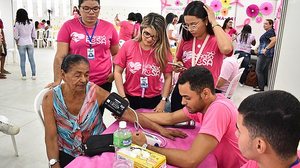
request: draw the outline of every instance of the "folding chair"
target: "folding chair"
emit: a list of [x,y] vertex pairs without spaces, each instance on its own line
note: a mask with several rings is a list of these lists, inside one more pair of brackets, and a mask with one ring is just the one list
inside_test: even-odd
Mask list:
[[45,94],[45,93],[49,91],[49,88],[46,88],[42,90],[36,95],[34,102],[34,111],[37,113],[38,117],[44,127],[44,118],[42,108],[42,101]]
[[[231,81],[225,94],[225,97],[229,98],[231,98],[238,84],[238,82],[240,79],[243,72],[245,68],[240,68],[238,73]],[[229,97],[229,96],[232,91],[232,95]]]

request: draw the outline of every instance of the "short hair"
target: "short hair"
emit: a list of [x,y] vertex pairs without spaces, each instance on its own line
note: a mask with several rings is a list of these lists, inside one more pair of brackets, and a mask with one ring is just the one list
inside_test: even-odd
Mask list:
[[89,67],[89,63],[88,60],[84,57],[80,55],[76,55],[70,54],[66,56],[65,56],[63,60],[61,65],[61,69],[66,73],[69,72],[69,71],[73,66],[82,62],[86,63]]
[[[206,5],[203,2],[199,1],[191,1],[186,7],[183,14],[185,16],[189,15],[190,16],[194,16],[203,20],[208,19],[207,16],[208,16],[206,11],[203,6]],[[193,39],[193,35],[187,30],[183,29],[182,34],[183,39],[186,41]],[[207,33],[211,35],[215,35],[214,34],[211,23],[208,21],[206,28]],[[182,23],[185,24],[185,23],[186,22]]]
[[197,92],[201,91],[205,88],[209,88],[211,90],[212,94],[215,94],[214,81],[213,77],[210,71],[203,66],[194,66],[183,72],[183,73],[179,79],[178,78],[178,82],[181,86],[182,85],[188,82],[189,82],[191,90],[193,91],[197,91]]
[[271,145],[273,149],[282,159],[286,159],[297,154],[297,147],[299,142],[300,136],[300,102],[291,94],[287,92],[278,90],[268,91],[252,95],[243,100],[240,105],[238,109],[239,113],[243,116],[243,124],[249,131],[250,137],[253,139],[257,137],[262,137]]
[[274,21],[271,19],[266,19],[266,20],[272,27],[274,30]]
[[136,16],[134,12],[130,12],[128,15],[128,16],[127,20],[136,21]]
[[[78,7],[80,8],[82,3],[87,0],[79,0]],[[95,0],[93,1],[97,1],[99,4],[100,6],[100,0]]]
[[141,14],[142,13],[135,13],[136,21],[136,22],[141,24],[143,20],[143,18]]
[[174,18],[175,18],[175,15],[172,13],[168,13],[166,16],[165,21],[166,19],[166,27],[167,25],[172,23]]

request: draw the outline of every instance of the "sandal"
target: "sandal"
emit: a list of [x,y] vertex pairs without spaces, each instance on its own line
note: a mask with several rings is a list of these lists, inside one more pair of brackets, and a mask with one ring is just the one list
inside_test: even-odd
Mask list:
[[11,74],[9,71],[5,70],[3,70],[3,73],[6,74]]
[[0,79],[8,79],[4,76],[0,76]]
[[5,77],[6,75],[4,73],[0,73],[0,77]]

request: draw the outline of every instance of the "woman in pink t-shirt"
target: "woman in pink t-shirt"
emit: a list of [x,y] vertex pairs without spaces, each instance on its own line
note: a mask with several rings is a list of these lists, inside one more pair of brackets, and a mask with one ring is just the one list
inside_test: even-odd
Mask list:
[[237,35],[237,31],[233,28],[233,20],[232,18],[229,18],[225,19],[225,20],[222,27],[225,32],[230,35],[230,38],[231,36],[234,40],[236,35]]
[[[118,43],[119,41],[117,32],[112,24],[104,20],[98,18],[100,10],[100,0],[84,0],[80,1],[79,8],[81,14],[81,18],[76,18],[66,21],[61,28],[58,34],[57,41],[57,49],[54,61],[54,82],[48,85],[48,87],[53,87],[61,83],[61,68],[60,68],[63,58],[68,54],[75,54],[83,56],[87,58],[89,62],[90,66],[90,75],[89,80],[94,83],[101,87],[109,92],[111,91],[113,78],[112,67],[112,57],[117,54],[119,47]],[[101,109],[102,114],[105,109]]]
[[[174,67],[175,72],[181,72],[185,69],[189,68],[193,66],[203,66],[207,68],[212,73],[214,80],[215,86],[220,73],[224,55],[228,56],[232,55],[233,48],[230,37],[224,32],[221,26],[217,23],[214,12],[211,8],[200,1],[195,1],[193,5],[189,5],[184,12],[184,19],[182,36],[183,38],[178,48],[177,55],[177,64],[183,66],[183,68],[179,66]],[[178,90],[178,85],[176,85],[172,93],[171,102],[171,112],[178,110],[182,108],[181,101],[182,98]]]
[[[115,65],[114,77],[115,77],[116,86],[120,95],[129,100],[130,106],[134,109],[144,108],[153,109],[157,112],[162,112],[165,107],[167,97],[169,96],[172,78],[171,74],[172,72],[172,67],[168,65],[168,61],[172,62],[172,57],[168,43],[164,18],[160,15],[155,13],[149,13],[144,19],[141,25],[141,29],[140,30],[141,34],[137,40],[128,40],[121,48],[114,61]],[[163,89],[161,89],[160,78],[162,73],[164,77],[164,82]],[[126,70],[125,83],[123,84],[122,74],[125,68]]]
[[136,20],[135,16],[136,15],[132,12],[128,14],[128,16],[127,20],[123,21],[120,21],[118,17],[118,14],[115,18],[115,24],[118,26],[120,26],[119,39],[120,37],[120,44],[123,44],[124,42],[129,40],[133,38],[134,30],[134,25]]

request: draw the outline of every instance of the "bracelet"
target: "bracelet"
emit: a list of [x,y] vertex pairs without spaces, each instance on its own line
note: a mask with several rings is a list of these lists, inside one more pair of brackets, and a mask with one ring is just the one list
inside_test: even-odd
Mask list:
[[217,23],[218,24],[212,25],[212,29],[213,29],[217,26],[221,27],[221,25]]
[[160,100],[165,101],[168,99],[166,97],[161,97],[163,98]]

